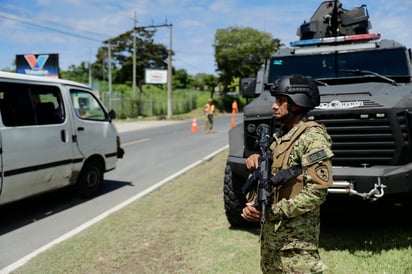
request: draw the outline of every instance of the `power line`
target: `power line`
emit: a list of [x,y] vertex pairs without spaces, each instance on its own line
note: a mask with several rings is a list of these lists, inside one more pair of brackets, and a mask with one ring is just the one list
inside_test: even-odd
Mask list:
[[15,21],[23,24],[40,28],[45,29],[56,32],[66,35],[72,36],[74,37],[92,41],[101,42],[101,40],[96,39],[82,35],[74,33],[67,31],[61,30],[54,28],[27,21],[20,19],[15,18],[3,15],[0,15],[0,17],[5,19],[8,20]]
[[[101,37],[107,38],[109,37],[107,34],[103,33],[99,33],[97,32],[84,29],[76,28],[76,31],[79,32],[86,34],[90,34],[95,35]],[[43,18],[42,23],[49,24],[51,24],[59,26],[65,29],[73,29],[73,27],[71,26],[69,26],[53,20],[44,20]],[[30,18],[33,20],[39,21],[38,19]]]

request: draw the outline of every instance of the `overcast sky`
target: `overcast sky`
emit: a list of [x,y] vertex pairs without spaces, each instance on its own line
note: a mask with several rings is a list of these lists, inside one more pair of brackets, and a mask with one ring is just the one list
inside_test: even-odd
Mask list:
[[[213,41],[216,30],[233,26],[250,27],[270,33],[286,45],[297,39],[296,30],[304,20],[308,21],[321,2],[317,0],[151,0],[0,0],[0,68],[14,68],[13,64],[16,54],[59,53],[60,68],[67,69],[69,65],[78,65],[82,62],[95,61],[95,56],[102,41],[116,36],[133,28],[133,18],[136,12],[138,26],[172,24],[172,48],[175,53],[172,64],[178,69],[185,69],[192,75],[201,72],[215,74]],[[368,9],[372,26],[371,32],[381,33],[383,39],[393,39],[405,44],[408,48],[412,46],[412,0],[341,0],[344,9],[350,9],[366,4]],[[164,44],[169,49],[169,28],[159,28],[155,36],[155,42]]]

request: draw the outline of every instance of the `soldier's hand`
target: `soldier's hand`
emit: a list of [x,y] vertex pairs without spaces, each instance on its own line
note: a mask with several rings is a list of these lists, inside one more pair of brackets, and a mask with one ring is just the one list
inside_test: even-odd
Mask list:
[[243,209],[241,215],[245,220],[252,222],[259,222],[260,220],[261,212],[254,207],[253,208],[254,202],[253,200],[252,202],[248,202],[244,208]]
[[245,162],[247,169],[251,171],[256,169],[258,167],[259,159],[260,155],[258,154],[251,154],[245,161]]

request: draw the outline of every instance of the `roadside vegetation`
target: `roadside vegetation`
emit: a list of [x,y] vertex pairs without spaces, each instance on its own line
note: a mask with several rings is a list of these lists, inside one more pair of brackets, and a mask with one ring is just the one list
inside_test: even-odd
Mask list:
[[[146,69],[167,70],[169,53],[165,45],[155,43],[153,38],[157,30],[141,28],[135,31],[127,31],[105,41],[97,52],[93,63],[85,62],[75,65],[70,65],[67,70],[60,70],[60,78],[76,81],[91,85],[107,107],[114,108],[119,119],[133,119],[149,117],[165,118],[167,113],[167,84],[147,84]],[[216,66],[216,74],[210,74],[199,72],[191,76],[184,67],[179,69],[172,67],[172,115],[187,113],[204,105],[208,98],[213,98],[220,112],[231,111],[231,105],[234,93],[240,110],[244,104],[244,99],[239,97],[239,79],[246,77],[256,77],[257,72],[268,57],[275,52],[283,45],[279,39],[266,32],[262,32],[249,27],[241,27],[233,26],[216,30],[213,47]],[[135,49],[138,54],[134,60],[133,53]],[[131,86],[135,77],[135,89]],[[109,61],[109,47],[112,55]],[[112,85],[109,87],[109,75]],[[131,74],[135,69],[135,75]]]
[[[167,93],[164,86],[160,85],[143,85],[143,92],[137,99],[133,99],[127,89],[122,92],[114,92],[112,95],[112,103],[110,104],[109,94],[105,92],[101,94],[101,98],[105,106],[112,106],[116,113],[117,119],[127,119],[131,120],[142,119],[166,119],[167,113]],[[233,96],[225,94],[212,94],[208,91],[202,91],[190,89],[179,89],[173,91],[172,98],[172,115],[171,119],[180,119],[185,118],[194,111],[200,112],[203,116],[203,107],[207,102],[209,98],[213,99],[217,111],[221,113],[226,112],[231,112],[231,108],[233,100],[237,100],[239,107],[243,107],[246,102],[244,98],[237,95]],[[122,90],[120,85],[116,90]]]
[[[15,273],[153,273],[260,273],[259,256],[258,229],[232,229],[225,218],[222,192],[224,168],[228,151],[219,154],[209,161],[189,171],[185,174],[103,220],[85,231],[39,255],[19,269]],[[412,273],[412,219],[405,209],[381,204],[370,205],[354,200],[331,199],[322,207],[321,256],[330,269],[326,273]]]
[[[155,42],[154,37],[156,29],[140,28],[136,31],[130,30],[102,42],[102,46],[98,48],[93,62],[82,61],[78,64],[72,64],[66,69],[60,69],[58,77],[90,85],[101,99],[106,107],[114,109],[119,119],[140,119],[148,117],[165,119],[167,115],[167,84],[147,84],[146,71],[150,69],[168,71],[168,65],[169,51],[166,46]],[[198,72],[193,75],[189,74],[185,68],[176,68],[172,66],[172,119],[179,115],[188,113],[203,106],[212,97],[219,112],[231,112],[231,104],[236,97],[240,111],[245,103],[245,99],[239,96],[239,79],[247,77],[256,77],[257,72],[268,57],[275,52],[283,45],[279,39],[273,37],[271,33],[264,32],[248,27],[233,26],[216,30],[213,47],[216,70],[213,74]],[[1,68],[2,71],[16,72],[16,68]],[[133,53],[136,49],[137,53],[135,60]],[[203,64],[190,64],[199,67]],[[175,54],[171,50],[172,59]]]

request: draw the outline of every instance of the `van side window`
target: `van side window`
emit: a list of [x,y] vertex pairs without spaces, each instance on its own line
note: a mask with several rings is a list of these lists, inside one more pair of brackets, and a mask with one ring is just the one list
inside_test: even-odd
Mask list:
[[59,87],[53,86],[23,84],[0,82],[0,108],[2,120],[5,126],[28,126],[35,125],[58,124],[63,122],[65,118],[64,108]]
[[106,112],[103,107],[95,97],[92,93],[86,91],[80,90],[70,90],[70,94],[74,109],[75,113],[79,118],[87,120],[94,120],[103,121],[107,120],[107,116]]

